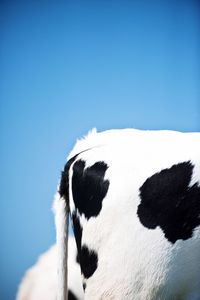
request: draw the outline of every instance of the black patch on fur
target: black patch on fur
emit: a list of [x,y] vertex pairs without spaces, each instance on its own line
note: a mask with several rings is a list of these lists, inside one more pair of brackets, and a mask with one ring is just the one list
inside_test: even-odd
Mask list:
[[93,250],[89,250],[87,246],[85,245],[84,244],[82,248],[81,246],[82,236],[82,229],[79,218],[76,214],[75,211],[72,215],[73,226],[77,247],[78,252],[76,258],[77,263],[79,263],[80,264],[81,272],[84,276],[86,278],[88,278],[92,276],[92,275],[95,271],[97,267],[98,258],[96,252]]
[[141,223],[146,227],[150,229],[154,229],[158,226],[162,229],[166,237],[171,243],[175,243],[178,239],[186,240],[192,237],[194,228],[200,225],[200,187],[198,187],[197,183],[190,187],[189,186],[191,179],[193,170],[193,166],[190,161],[185,162],[174,165],[170,169],[165,169],[160,172],[155,174],[147,179],[141,187],[140,190],[141,203],[138,207],[137,213]]
[[86,283],[83,283],[83,289],[85,292],[86,287]]
[[62,198],[63,196],[66,201],[68,207],[69,205],[69,171],[70,167],[75,160],[77,156],[76,154],[76,156],[72,157],[66,164],[63,171],[62,171],[60,184],[59,189],[59,193]]
[[92,276],[92,275],[95,271],[97,267],[98,261],[97,253],[93,250],[89,250],[87,246],[85,245],[84,244],[82,248],[81,246],[82,236],[82,229],[79,218],[78,217],[75,212],[72,215],[73,226],[77,247],[78,252],[76,258],[77,263],[79,263],[80,264],[81,272],[84,276],[86,278],[88,278]]
[[80,264],[79,256],[77,252],[76,259],[77,264]]
[[78,299],[70,289],[68,292],[68,300],[78,300]]
[[[73,228],[76,241],[78,253],[77,254],[80,258],[81,248],[82,233],[82,229],[79,218],[76,214],[75,211],[72,215]],[[80,259],[79,260],[80,262]]]
[[75,206],[78,210],[80,214],[84,214],[87,219],[92,217],[96,217],[100,212],[102,207],[102,202],[106,195],[108,190],[109,185],[109,181],[104,179],[105,173],[108,168],[107,164],[102,161],[97,162],[93,165],[85,169],[85,163],[83,160],[79,160],[74,163],[73,167],[72,186],[73,199],[75,204]]
[[85,245],[83,245],[81,249],[80,262],[81,270],[84,277],[88,279],[90,277],[91,277],[97,268],[98,264],[98,257],[97,253],[93,250],[91,250]]

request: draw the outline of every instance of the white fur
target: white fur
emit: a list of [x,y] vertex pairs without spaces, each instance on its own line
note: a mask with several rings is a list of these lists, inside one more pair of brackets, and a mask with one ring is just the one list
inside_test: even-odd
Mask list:
[[[53,245],[50,249],[41,255],[38,260],[34,266],[27,270],[20,284],[18,291],[16,300],[55,300],[57,291],[56,283],[57,279],[57,260],[56,245]],[[69,288],[79,300],[83,299],[83,291],[81,281],[80,267],[76,262],[76,254],[77,252],[75,243],[73,237],[69,237],[69,253],[68,260],[69,276],[68,280],[69,284]]]
[[68,256],[68,235],[69,209],[70,208],[66,207],[66,202],[64,198],[60,197],[59,192],[57,192],[55,196],[55,197],[53,205],[53,210],[55,214],[56,235],[57,255],[57,274],[58,272],[57,281],[57,300],[61,300],[65,299],[67,300],[68,280],[67,276],[68,272],[67,260]]
[[[200,227],[197,227],[192,237],[185,241],[179,240],[173,245],[166,239],[160,227],[150,230],[144,227],[140,222],[137,216],[137,208],[140,202],[139,189],[148,177],[175,164],[190,160],[195,166],[191,183],[200,183],[200,133],[184,133],[172,131],[144,131],[132,129],[124,129],[122,130],[110,130],[98,133],[94,130],[83,140],[78,141],[69,155],[68,159],[81,152],[77,159],[82,159],[86,161],[86,167],[91,165],[98,161],[105,161],[109,167],[104,178],[110,181],[109,190],[103,202],[102,210],[98,216],[87,221],[83,215],[79,218],[83,229],[82,242],[98,252],[98,268],[90,278],[86,280],[87,286],[85,293],[85,299],[89,300],[110,299],[120,300],[124,299],[133,300],[170,300],[174,299],[189,300],[197,300],[200,295]],[[70,183],[70,209],[73,210],[74,206]],[[72,166],[70,172],[70,182],[72,175]]]

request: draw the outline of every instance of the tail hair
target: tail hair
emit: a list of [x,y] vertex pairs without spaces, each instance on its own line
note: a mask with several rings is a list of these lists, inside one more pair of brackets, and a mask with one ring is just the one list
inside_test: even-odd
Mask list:
[[67,285],[68,277],[68,263],[67,265],[68,257],[68,235],[69,213],[69,209],[67,201],[65,201],[64,197],[61,197],[59,192],[57,192],[54,199],[53,207],[53,211],[55,215],[56,236],[57,254],[57,300],[67,300],[68,298],[68,283]]

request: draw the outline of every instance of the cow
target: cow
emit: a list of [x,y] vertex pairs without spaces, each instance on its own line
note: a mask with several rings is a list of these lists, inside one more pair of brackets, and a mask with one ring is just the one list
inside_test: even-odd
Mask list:
[[157,131],[148,131],[129,129],[117,129],[98,132],[94,129],[85,137],[77,142],[67,158],[67,162],[63,170],[59,186],[54,201],[54,208],[57,237],[58,257],[58,300],[65,300],[67,296],[67,240],[68,220],[69,214],[72,220],[80,264],[84,291],[84,299],[89,300],[120,300],[124,299],[133,300],[200,300],[200,133],[185,133],[165,130]]
[[[33,266],[27,270],[19,286],[16,298],[16,300],[56,300],[56,292],[57,294],[56,285],[56,268],[57,264],[56,259],[57,259],[56,250],[56,245],[52,245],[50,249],[41,255],[34,266]],[[77,255],[77,251],[74,239],[75,238],[69,235],[69,253],[68,257],[69,279],[68,300],[83,300],[84,298],[83,290],[81,282],[81,277],[79,261]]]

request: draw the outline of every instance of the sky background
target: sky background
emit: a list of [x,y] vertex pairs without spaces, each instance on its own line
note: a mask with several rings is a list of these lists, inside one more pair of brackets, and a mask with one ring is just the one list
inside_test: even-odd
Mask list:
[[124,0],[75,1],[21,1],[16,1],[0,1],[0,39],[1,45],[0,68],[0,131],[1,143],[0,154],[1,176],[0,222],[1,238],[0,261],[0,300],[11,300],[15,298],[16,289],[25,270],[34,263],[39,254],[45,251],[55,240],[54,222],[51,207],[53,196],[67,155],[76,140],[94,126],[100,131],[111,128],[134,127],[144,129],[170,129],[184,131],[200,131],[200,33],[199,2],[191,0],[128,1]]

